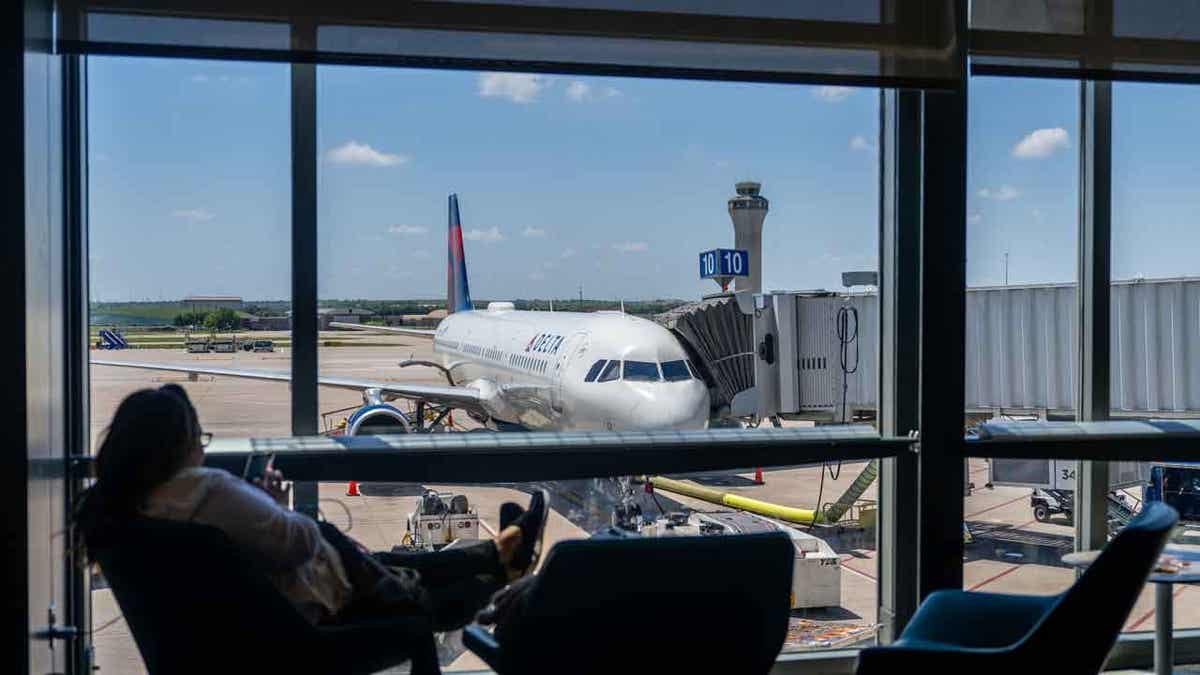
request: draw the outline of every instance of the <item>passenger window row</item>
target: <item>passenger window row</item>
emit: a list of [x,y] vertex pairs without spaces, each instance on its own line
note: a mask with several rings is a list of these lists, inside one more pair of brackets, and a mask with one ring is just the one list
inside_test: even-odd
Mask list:
[[651,382],[664,380],[670,382],[684,381],[692,379],[701,379],[690,360],[677,360],[660,363],[637,361],[606,360],[600,359],[592,365],[585,377],[585,382],[606,382],[618,380]]
[[546,372],[550,363],[544,360],[522,355],[512,354],[508,360],[510,367],[527,370],[541,374]]

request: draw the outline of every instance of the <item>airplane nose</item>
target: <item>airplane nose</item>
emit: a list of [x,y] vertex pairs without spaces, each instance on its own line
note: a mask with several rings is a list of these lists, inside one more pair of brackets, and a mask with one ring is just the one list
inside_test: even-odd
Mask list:
[[683,386],[667,386],[652,400],[645,401],[635,410],[634,419],[638,430],[685,430],[702,429],[707,426],[709,407],[709,398],[707,388],[700,382],[692,381]]

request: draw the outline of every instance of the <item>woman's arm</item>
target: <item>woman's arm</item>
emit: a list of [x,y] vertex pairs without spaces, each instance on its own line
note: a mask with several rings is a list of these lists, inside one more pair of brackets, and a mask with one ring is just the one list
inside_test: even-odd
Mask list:
[[279,505],[263,490],[222,470],[214,480],[207,498],[195,518],[222,529],[240,548],[251,551],[273,566],[285,569],[295,567],[313,558],[321,542],[320,528],[313,519]]

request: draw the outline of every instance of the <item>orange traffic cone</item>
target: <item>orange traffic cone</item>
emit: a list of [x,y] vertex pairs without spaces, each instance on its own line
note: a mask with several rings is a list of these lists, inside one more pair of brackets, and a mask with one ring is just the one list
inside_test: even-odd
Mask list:
[[352,497],[361,496],[358,487],[358,483],[352,480],[348,483],[347,487],[346,496]]
[[762,470],[761,468],[756,468],[755,473],[754,482],[758,485],[762,485],[765,483]]

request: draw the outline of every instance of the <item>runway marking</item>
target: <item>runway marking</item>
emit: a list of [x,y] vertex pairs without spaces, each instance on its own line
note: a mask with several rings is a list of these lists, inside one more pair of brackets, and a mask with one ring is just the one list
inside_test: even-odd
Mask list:
[[[1135,631],[1140,626],[1154,616],[1156,612],[1156,609],[1152,608],[1146,612],[1125,630],[1130,631]],[[1172,597],[1176,598],[1189,587],[1184,584],[1180,584],[1177,589],[1173,592]]]
[[993,505],[976,512],[967,515],[963,518],[973,518],[992,510],[1023,500],[1028,500],[1029,496],[1019,496],[998,504]]
[[876,577],[868,573],[859,570],[846,564],[844,560],[839,560],[840,566],[854,574],[864,578],[873,583],[877,582]]
[[998,573],[983,581],[968,588],[967,591],[975,591],[1019,569],[1020,565],[1013,564],[1010,568]]

